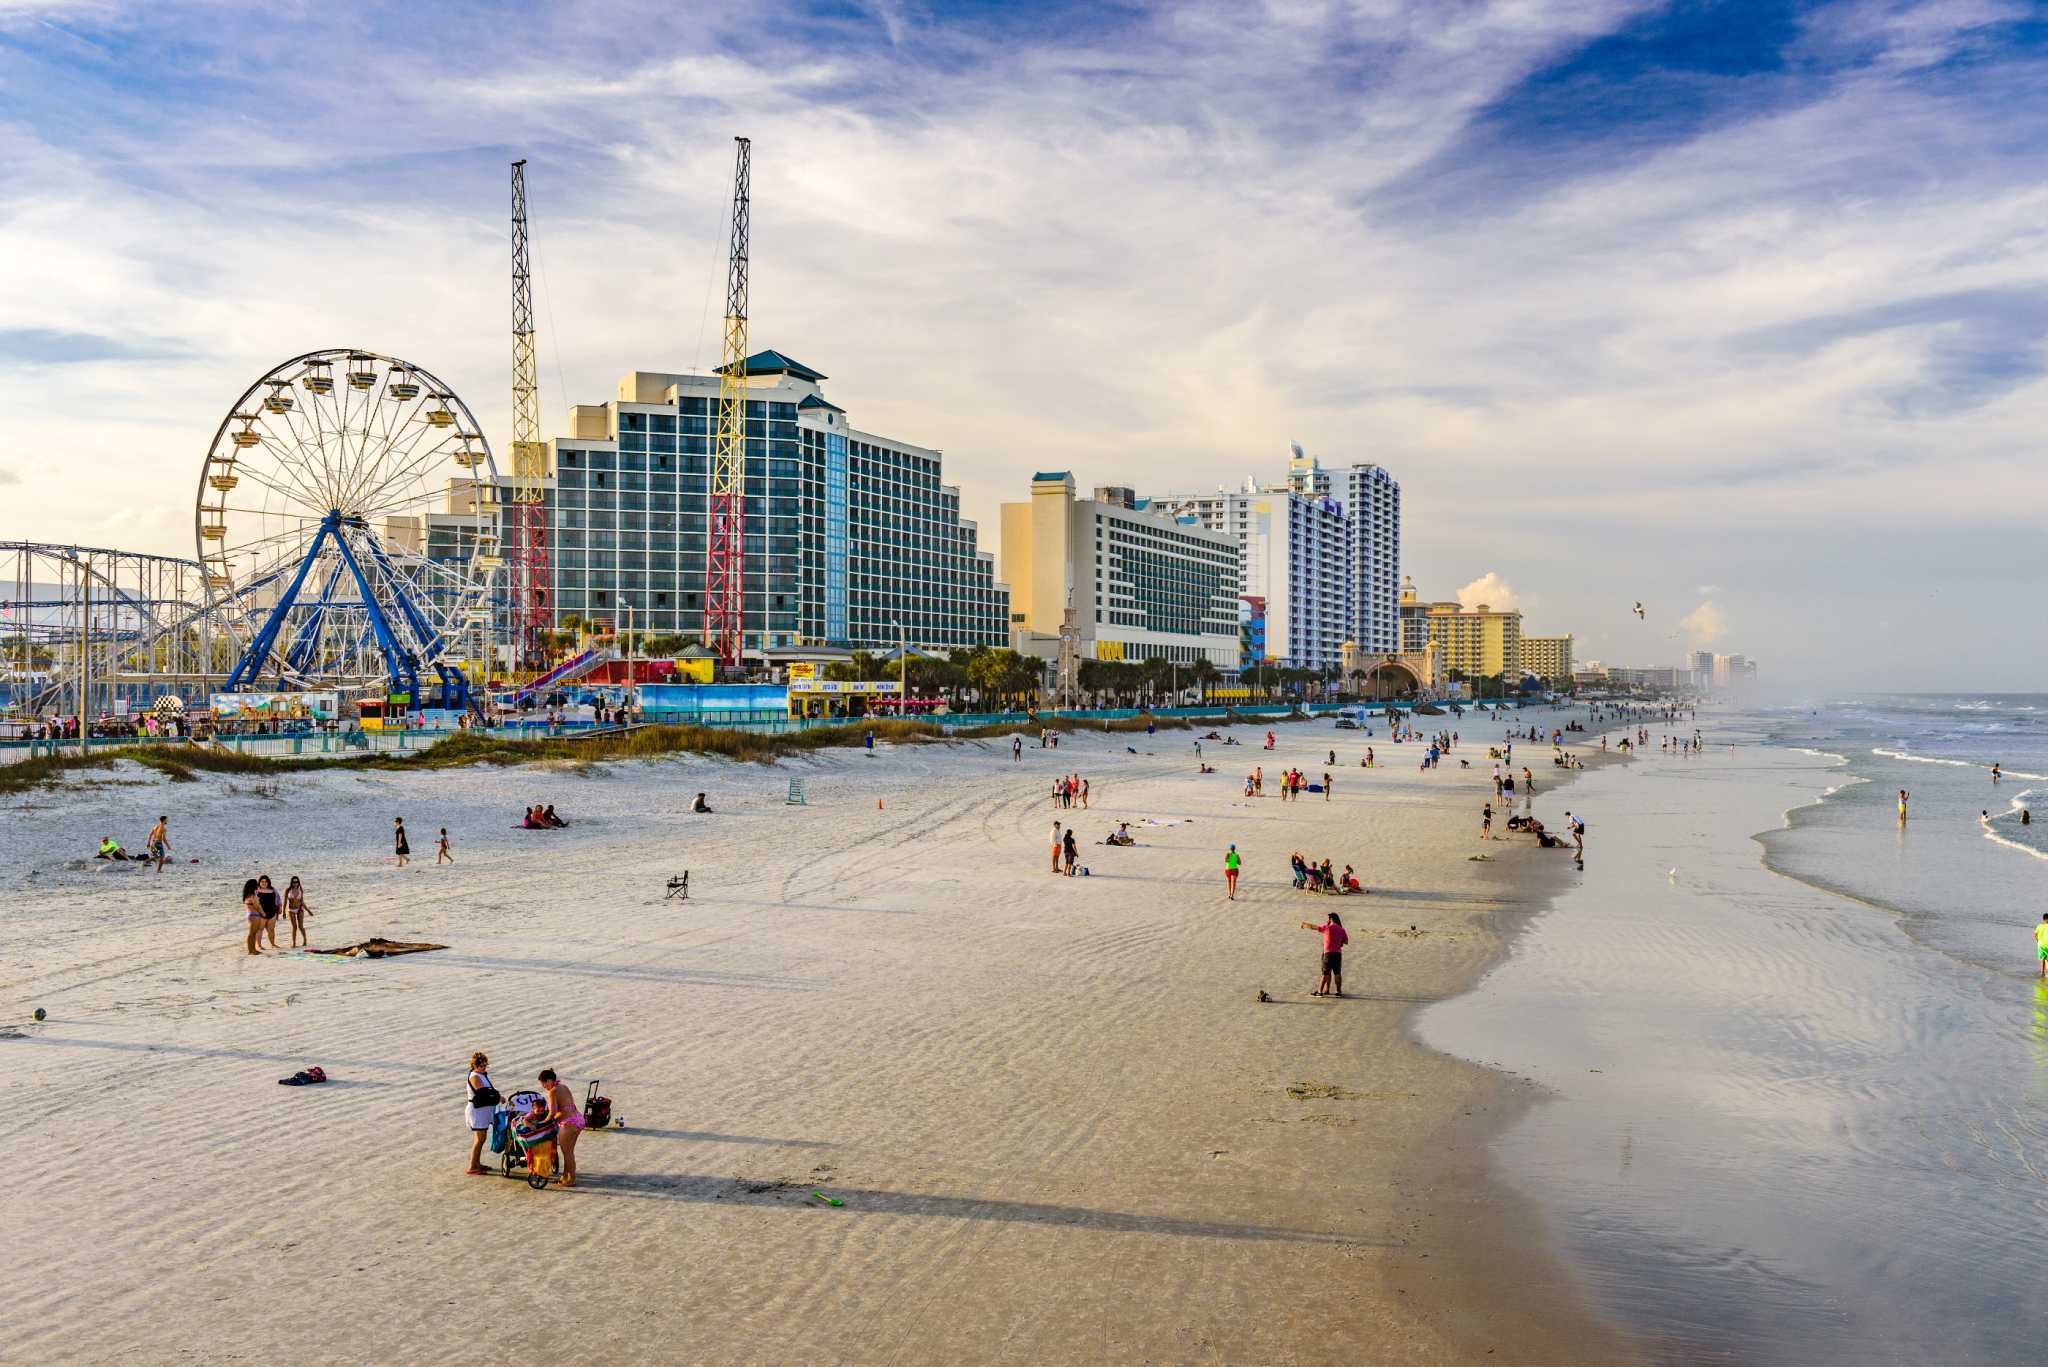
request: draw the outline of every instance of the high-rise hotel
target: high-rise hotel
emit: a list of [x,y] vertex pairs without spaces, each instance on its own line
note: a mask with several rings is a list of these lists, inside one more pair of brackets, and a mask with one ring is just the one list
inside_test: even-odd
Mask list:
[[1284,483],[1247,480],[1241,489],[1157,498],[1153,502],[1233,538],[1240,548],[1240,597],[1257,620],[1245,636],[1252,644],[1241,663],[1248,666],[1264,660],[1300,668],[1339,667],[1347,641],[1369,656],[1399,651],[1400,486],[1381,465],[1363,463],[1330,472],[1295,445]]
[[[958,490],[942,481],[941,452],[857,429],[821,389],[826,376],[776,351],[763,351],[746,361],[745,650],[811,646],[893,649],[901,635],[912,647],[939,649],[1006,644],[1010,595],[995,579],[993,554],[978,549],[976,524],[960,518]],[[635,372],[624,376],[611,403],[572,407],[569,433],[551,442],[552,479],[547,490],[555,612],[653,633],[696,635],[703,631],[709,482],[718,402],[718,375]]]

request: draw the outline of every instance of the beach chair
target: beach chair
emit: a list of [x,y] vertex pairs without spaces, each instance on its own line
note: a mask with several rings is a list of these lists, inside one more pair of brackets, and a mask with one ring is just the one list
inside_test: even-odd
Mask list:
[[666,900],[676,900],[687,901],[689,897],[689,871],[685,870],[680,876],[672,876],[668,881],[667,886]]
[[805,786],[805,780],[801,777],[793,777],[788,780],[788,786],[785,803],[790,806],[807,806]]

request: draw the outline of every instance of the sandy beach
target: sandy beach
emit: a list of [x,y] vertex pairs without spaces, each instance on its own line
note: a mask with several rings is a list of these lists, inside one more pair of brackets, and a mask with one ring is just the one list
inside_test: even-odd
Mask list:
[[[1190,733],[1068,737],[1056,751],[985,741],[833,752],[770,766],[704,760],[168,782],[136,771],[5,801],[0,1073],[16,1105],[0,1301],[13,1355],[45,1362],[485,1362],[545,1333],[547,1354],[698,1362],[1610,1362],[1627,1353],[1542,1246],[1535,1218],[1489,1174],[1488,1141],[1540,1094],[1532,1085],[1429,1052],[1407,1033],[1412,1012],[1467,987],[1572,868],[1565,853],[1476,838],[1495,724],[1464,719],[1466,768],[1417,772],[1418,749],[1306,722],[1203,747],[1220,773],[1199,777]],[[574,1191],[464,1175],[463,1071],[479,1047],[507,1092],[552,1065],[578,1093],[597,1076],[625,1127],[584,1135]],[[315,946],[382,936],[449,947],[386,962],[242,953],[240,882],[257,872],[306,880]],[[1049,874],[1050,786],[1066,771],[1091,780],[1091,809],[1077,813],[1089,878]],[[158,812],[170,812],[177,862],[158,874],[87,859],[104,830],[134,847]],[[1352,930],[1342,1001],[1312,998],[1318,939],[1297,925],[1334,908]],[[1374,895],[1338,899],[1293,891],[1286,862],[1293,850],[1355,865]],[[1319,778],[1335,747],[1335,797],[1281,803],[1272,780],[1291,763]],[[1540,816],[1561,826],[1547,747],[1528,746]],[[513,829],[528,803],[551,802],[574,824],[550,834]],[[1246,859],[1238,901],[1223,900],[1222,852],[1234,840]],[[405,816],[416,861],[399,871],[388,854],[391,817]],[[333,1082],[289,1089],[276,1079],[316,1063]],[[458,862],[435,868],[432,837],[445,825]],[[666,900],[664,882],[687,868],[691,900]],[[1267,797],[1241,796],[1251,766],[1264,765]],[[1138,848],[1096,843],[1127,819]],[[785,803],[790,778],[804,779],[808,806]]]

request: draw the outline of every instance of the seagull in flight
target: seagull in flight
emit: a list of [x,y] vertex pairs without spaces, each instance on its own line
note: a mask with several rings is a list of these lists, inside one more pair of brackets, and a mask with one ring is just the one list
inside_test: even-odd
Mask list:
[[1633,609],[1636,616],[1641,620],[1645,620],[1645,613],[1644,606],[1641,601],[1636,601]]

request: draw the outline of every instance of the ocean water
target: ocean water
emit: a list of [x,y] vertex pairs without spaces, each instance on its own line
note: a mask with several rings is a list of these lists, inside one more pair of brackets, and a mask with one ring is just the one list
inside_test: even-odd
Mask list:
[[[1808,748],[1839,758],[1841,786],[1822,802],[1795,812],[1787,829],[1764,838],[1770,864],[1779,871],[1896,911],[1910,934],[1934,947],[1990,969],[2034,968],[2032,939],[2013,933],[2017,921],[2037,921],[2048,903],[2048,820],[2022,824],[2022,811],[2048,819],[2048,695],[1955,695],[1865,696],[1807,708],[1774,709],[1753,718],[1770,745]],[[1902,787],[1910,793],[1907,822],[1896,821],[1897,795]],[[1990,771],[1995,762],[2003,774],[1994,784]]]
[[[1636,763],[1592,772],[1537,805],[1546,819],[1569,806],[1590,823],[1584,871],[1472,994],[1426,1009],[1417,1028],[1434,1047],[1536,1079],[1553,1093],[1497,1141],[1504,1174],[1534,1201],[1595,1302],[1631,1328],[1658,1362],[2013,1364],[2048,1359],[2048,989],[2037,983],[2031,929],[2048,902],[2048,859],[2016,813],[2048,776],[2048,698],[1854,698],[1804,708],[1701,715],[1706,750],[1685,758],[1649,747]],[[1913,794],[1903,830],[1894,812],[1898,787]]]

